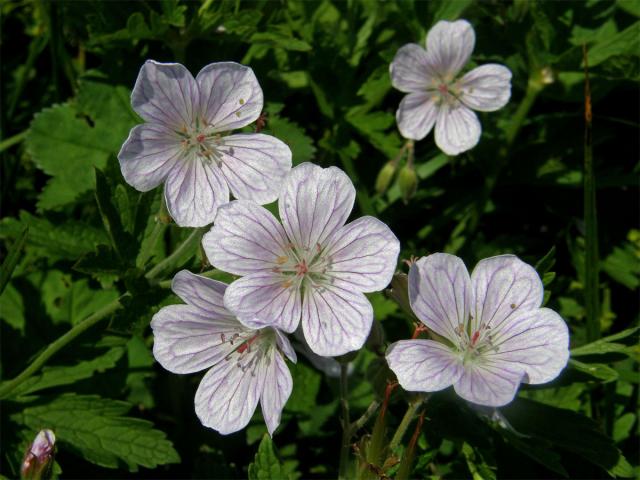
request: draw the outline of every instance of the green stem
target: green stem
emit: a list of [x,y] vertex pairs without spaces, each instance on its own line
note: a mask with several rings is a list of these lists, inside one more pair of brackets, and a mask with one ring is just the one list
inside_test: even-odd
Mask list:
[[21,132],[0,142],[0,153],[18,143],[22,142],[26,137],[28,133],[28,130],[24,130],[26,131]]
[[424,402],[422,398],[409,404],[406,412],[401,422],[393,436],[389,446],[390,451],[393,452],[397,448],[401,441],[406,431],[414,417],[421,404]]
[[179,261],[189,249],[193,248],[193,246],[198,244],[204,232],[205,228],[195,228],[183,243],[170,255],[146,273],[145,277],[149,280],[155,280],[167,271],[173,267],[175,263]]
[[339,472],[338,479],[348,479],[348,474],[349,452],[350,446],[351,432],[349,414],[348,391],[348,363],[344,362],[339,364],[341,368],[340,375],[340,401],[342,409],[342,420],[341,418],[343,432],[342,433],[341,449],[340,454]]
[[145,248],[140,253],[137,259],[136,264],[140,267],[144,267],[146,263],[152,255],[154,249],[158,241],[164,233],[168,225],[164,220],[167,215],[167,210],[164,199],[162,199],[159,211],[155,218],[156,223],[149,237],[149,241],[145,243]]
[[121,301],[130,294],[126,293],[74,326],[66,333],[50,344],[46,348],[29,366],[13,379],[0,385],[0,399],[5,398],[16,388],[40,369],[51,357],[81,334],[122,307]]
[[511,147],[524,122],[538,95],[543,89],[544,85],[538,75],[530,77],[527,86],[527,90],[524,97],[510,121],[505,133],[507,148]]

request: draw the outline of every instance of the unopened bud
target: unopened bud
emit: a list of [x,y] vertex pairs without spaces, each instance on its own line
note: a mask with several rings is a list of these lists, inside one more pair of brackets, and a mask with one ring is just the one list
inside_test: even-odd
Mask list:
[[399,171],[398,182],[403,199],[406,204],[415,193],[417,188],[418,181],[416,173],[412,166],[405,166]]
[[51,475],[53,464],[55,445],[55,434],[50,430],[46,429],[39,432],[32,443],[28,448],[24,456],[21,468],[21,479],[26,480],[32,480],[49,479]]
[[395,163],[391,161],[386,163],[379,173],[376,182],[375,186],[377,193],[381,195],[385,193],[389,186],[395,174],[396,168]]

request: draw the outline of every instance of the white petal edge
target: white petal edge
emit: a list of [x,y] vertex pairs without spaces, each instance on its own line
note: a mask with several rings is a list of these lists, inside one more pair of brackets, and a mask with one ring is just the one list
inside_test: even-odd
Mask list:
[[464,263],[458,256],[442,253],[437,253],[421,258],[411,266],[408,280],[409,298],[412,309],[416,315],[427,327],[456,344],[458,343],[458,336],[456,330],[460,324],[466,325],[473,299],[470,276]]
[[508,68],[502,65],[494,64],[487,64],[476,68],[465,74],[459,82],[459,88],[461,92],[460,99],[466,106],[477,111],[490,112],[495,111],[505,106],[509,101],[511,94],[511,83],[512,73]]
[[472,331],[477,330],[483,324],[489,326],[493,333],[497,333],[508,320],[512,316],[522,312],[538,309],[542,303],[543,297],[543,287],[540,277],[534,268],[524,262],[514,255],[501,255],[484,259],[477,264],[472,273],[471,280],[475,301],[473,312]]
[[457,394],[466,400],[476,404],[494,407],[504,406],[513,400],[524,375],[523,371],[516,365],[507,365],[502,363],[485,361],[484,362],[470,363],[465,364],[464,372],[458,381],[453,385]]
[[134,127],[118,153],[118,158],[122,174],[126,182],[138,190],[144,192],[151,190],[161,184],[167,177],[172,168],[181,160],[183,153],[180,143],[180,139],[175,132],[160,124],[142,124]]
[[237,275],[245,275],[261,271],[269,271],[278,266],[278,259],[287,255],[286,247],[288,240],[282,226],[270,212],[261,206],[245,201],[233,201],[220,208],[216,217],[214,226],[203,237],[203,247],[210,263],[215,267],[227,272]]
[[260,401],[263,415],[268,430],[271,437],[279,424],[283,408],[291,394],[293,386],[291,374],[284,360],[280,354],[273,349],[270,361],[266,367],[265,372],[266,377],[263,390]]
[[420,45],[414,44],[407,44],[399,49],[389,67],[392,86],[398,90],[406,93],[423,91],[430,86],[433,74],[426,51]]
[[468,62],[475,45],[475,33],[470,23],[465,20],[458,20],[453,22],[445,21],[439,21],[428,32],[426,41],[427,61],[443,80],[449,81],[455,77]]
[[193,273],[187,270],[180,270],[174,277],[171,284],[172,291],[182,299],[186,303],[196,307],[204,312],[213,314],[217,317],[228,317],[233,319],[233,315],[224,306],[224,294],[228,285],[222,282],[199,275]]
[[251,274],[243,277],[230,284],[225,294],[224,300],[226,308],[233,312],[242,323],[252,328],[261,328],[267,326],[276,327],[286,332],[291,333],[296,329],[300,321],[302,304],[300,291],[293,285],[289,285],[287,277],[277,273],[265,271]]
[[426,92],[415,92],[407,95],[403,98],[396,113],[396,119],[399,131],[404,138],[415,140],[421,140],[427,136],[433,128],[438,116],[439,108],[432,95]]
[[386,353],[386,358],[390,368],[395,374],[402,388],[407,391],[415,391],[430,392],[443,390],[459,380],[463,372],[461,358],[448,347],[440,343],[430,340],[401,340],[390,345]]
[[457,155],[476,146],[479,141],[482,129],[479,121],[475,113],[470,109],[459,103],[451,105],[445,103],[439,106],[438,117],[436,121],[435,136],[436,145],[445,153],[452,156]]
[[279,212],[284,227],[290,240],[300,248],[309,249],[322,245],[325,240],[333,235],[335,231],[344,225],[352,209],[355,198],[355,188],[347,175],[341,170],[335,167],[325,169],[310,163],[303,163],[292,169],[286,178],[279,202]]
[[256,133],[254,134],[237,134],[224,137],[218,151],[222,155],[220,168],[235,198],[254,202],[261,205],[275,201],[278,197],[287,174],[290,170],[292,165],[292,152],[286,144],[273,136]]
[[330,239],[330,243],[322,254],[330,259],[330,266],[326,273],[357,290],[363,292],[372,292],[381,290],[389,284],[396,268],[400,245],[399,241],[386,224],[373,217],[364,216],[344,226]]
[[226,204],[229,200],[229,192],[227,184],[218,168],[214,164],[204,163],[198,156],[192,155],[188,158],[185,158],[173,168],[166,179],[164,192],[168,211],[177,224],[182,227],[202,227],[211,224],[214,220],[219,206]]
[[178,63],[162,63],[151,60],[147,60],[141,68],[131,95],[131,103],[134,110],[145,120],[149,122],[162,124],[171,129],[178,131],[192,126],[198,113],[199,101],[199,92],[197,83],[189,71],[182,65]]
[[539,384],[548,382],[556,378],[565,367],[569,359],[569,330],[563,319],[553,310],[546,308],[541,308],[536,310],[523,312],[512,316],[503,324],[499,330],[492,332],[492,342],[496,350],[484,354],[494,362],[504,362],[511,365],[516,364],[525,371],[526,375],[523,381],[532,384]]
[[251,68],[234,62],[220,62],[207,65],[198,73],[196,79],[200,92],[200,109],[205,121],[213,127],[212,132],[228,131],[244,127],[255,121],[259,116],[263,107],[263,92],[254,73]]
[[[202,424],[215,430],[222,434],[229,434],[242,429],[248,424],[256,408],[264,387],[266,364],[264,357],[257,360],[255,372],[250,368],[243,372],[233,356],[229,361],[222,361],[207,372],[200,383],[195,396],[195,411]],[[260,355],[260,350],[244,353],[242,360],[243,364],[251,359],[250,355]]]
[[293,363],[297,363],[297,355],[291,343],[286,335],[282,333],[279,329],[275,328],[273,329],[276,334],[276,343],[281,352]]
[[323,356],[336,356],[360,349],[366,340],[370,332],[373,319],[373,308],[367,298],[361,293],[332,285],[316,289],[308,288],[304,293],[301,324],[305,338],[313,353]]

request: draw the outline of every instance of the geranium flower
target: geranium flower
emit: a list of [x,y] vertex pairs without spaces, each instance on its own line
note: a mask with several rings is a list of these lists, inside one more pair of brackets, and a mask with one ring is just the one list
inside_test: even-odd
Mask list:
[[355,188],[345,173],[336,167],[324,169],[305,162],[290,171],[280,195],[278,208],[282,224],[265,208],[243,201],[234,201],[220,209],[214,226],[203,238],[203,245],[210,263],[217,268],[243,277],[230,284],[225,295],[225,305],[244,323],[250,326],[271,324],[287,332],[293,332],[301,322],[304,335],[311,349],[321,356],[336,356],[360,348],[368,336],[373,318],[373,308],[363,292],[380,291],[389,283],[395,269],[399,250],[399,242],[387,225],[372,217],[366,216],[345,225],[355,200]]
[[400,48],[390,66],[391,84],[397,89],[408,94],[402,100],[396,114],[398,127],[403,137],[414,140],[421,140],[435,127],[435,141],[438,147],[448,155],[456,155],[472,148],[478,143],[481,133],[481,126],[476,115],[472,110],[487,112],[498,110],[508,102],[511,92],[511,71],[503,65],[488,64],[475,68],[458,79],[458,74],[468,62],[475,45],[475,34],[471,25],[464,19],[453,22],[440,21],[427,33],[426,50],[417,44],[408,44]]
[[151,324],[154,336],[153,354],[158,362],[166,369],[174,373],[185,374],[209,369],[200,383],[195,396],[195,411],[203,425],[214,429],[224,435],[240,430],[247,425],[260,401],[268,430],[271,435],[279,424],[282,410],[292,390],[292,377],[285,363],[282,353],[295,363],[297,357],[287,338],[275,328],[251,329],[242,324],[224,307],[223,298],[227,284],[182,270],[173,278],[172,289],[186,304],[166,306],[154,315]]
[[251,68],[231,62],[212,63],[203,68],[195,79],[183,65],[175,63],[160,63],[148,60],[140,70],[131,98],[133,109],[147,122],[133,128],[118,155],[122,173],[127,182],[139,191],[149,191],[164,182],[166,203],[169,212],[178,225],[190,227],[204,226],[212,223],[218,207],[228,202],[230,190],[235,198],[249,200],[261,204],[270,203],[276,199],[284,178],[291,167],[291,152],[288,146],[274,137],[260,133],[228,135],[224,133],[248,125],[258,118],[263,106],[263,93]]
[[504,405],[512,401],[521,382],[536,384],[548,382],[555,378],[566,365],[569,357],[569,337],[567,325],[555,311],[540,307],[543,299],[543,285],[536,271],[513,255],[504,255],[488,258],[478,263],[471,276],[460,258],[442,252],[422,258],[412,265],[409,276],[409,299],[414,313],[436,336],[436,340],[402,340],[391,345],[386,354],[387,361],[405,390],[430,392],[444,389],[452,385],[459,396],[473,403],[495,407]]

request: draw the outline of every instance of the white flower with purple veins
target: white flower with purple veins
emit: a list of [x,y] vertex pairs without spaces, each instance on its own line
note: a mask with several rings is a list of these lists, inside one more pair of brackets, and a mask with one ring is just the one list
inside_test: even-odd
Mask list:
[[242,324],[224,307],[223,297],[228,285],[184,270],[173,277],[172,290],[187,304],[166,306],[154,315],[151,325],[154,336],[153,352],[156,359],[164,368],[174,373],[185,374],[209,369],[200,383],[195,398],[195,411],[202,424],[224,434],[236,432],[248,424],[259,402],[269,433],[272,434],[279,424],[282,410],[292,390],[292,378],[282,353],[295,363],[297,357],[287,338],[275,328],[268,327],[259,329],[249,328]]
[[178,225],[188,227],[204,226],[213,222],[218,207],[229,201],[230,192],[237,198],[263,204],[274,201],[291,166],[291,152],[288,146],[274,137],[258,133],[229,135],[225,133],[248,125],[258,118],[263,106],[263,93],[251,68],[232,62],[213,63],[203,68],[195,79],[183,65],[175,63],[160,63],[149,60],[141,68],[131,98],[133,109],[147,122],[133,128],[118,155],[122,173],[128,184],[141,191],[148,191],[165,182],[164,195],[169,212]]
[[323,356],[336,356],[361,348],[369,333],[373,318],[373,308],[363,292],[379,291],[387,286],[395,270],[399,251],[399,242],[387,225],[370,216],[363,217],[345,225],[355,200],[355,188],[345,173],[336,167],[324,168],[305,162],[290,171],[280,195],[278,208],[282,224],[265,208],[243,201],[234,201],[220,209],[214,226],[203,238],[203,245],[210,263],[217,268],[243,277],[230,284],[225,295],[225,305],[244,323],[251,326],[271,324],[287,332],[293,332],[301,322],[304,336],[313,352]]
[[459,73],[468,62],[475,45],[475,34],[471,25],[463,19],[454,22],[440,21],[427,33],[426,50],[417,44],[408,44],[400,48],[390,66],[391,83],[397,89],[408,94],[402,100],[396,114],[399,130],[404,138],[421,141],[435,127],[435,140],[438,147],[448,155],[456,155],[472,148],[478,143],[481,133],[481,126],[476,115],[472,110],[487,112],[495,111],[507,104],[511,93],[511,71],[504,66],[496,64],[486,64],[473,69],[459,79]]
[[557,313],[547,308],[541,308],[543,297],[543,285],[536,271],[513,255],[503,255],[485,259],[478,263],[470,277],[461,258],[447,254],[438,253],[422,258],[412,265],[409,276],[409,299],[414,313],[441,341],[419,339],[398,341],[390,346],[386,355],[387,361],[405,390],[430,392],[441,390],[453,385],[457,394],[473,403],[495,407],[504,405],[512,401],[521,382],[537,384],[553,381],[567,364],[569,356],[569,335],[567,325]]

